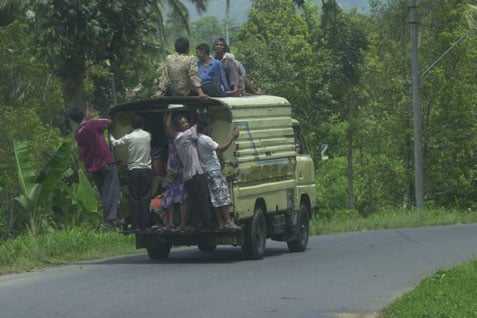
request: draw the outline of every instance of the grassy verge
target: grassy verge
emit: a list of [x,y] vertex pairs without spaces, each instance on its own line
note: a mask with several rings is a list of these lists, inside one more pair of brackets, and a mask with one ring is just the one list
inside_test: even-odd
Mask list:
[[74,228],[74,229],[62,231],[52,231],[47,234],[35,237],[24,235],[0,244],[0,274],[28,271],[32,269],[55,265],[65,264],[81,260],[92,259],[135,252],[134,235],[127,236],[111,232],[101,232],[80,228]]
[[472,211],[465,211],[467,212],[438,209],[429,209],[425,211],[406,209],[396,209],[390,208],[366,217],[360,216],[356,210],[343,210],[335,212],[332,216],[326,216],[318,213],[317,217],[313,218],[311,224],[310,228],[312,235],[352,232],[360,231],[418,227],[456,224],[477,223],[477,213]]
[[383,310],[382,316],[386,318],[399,317],[477,317],[477,294],[474,287],[477,286],[477,261],[467,263],[462,264],[450,270],[438,272],[432,276],[423,280],[415,289],[407,293]]

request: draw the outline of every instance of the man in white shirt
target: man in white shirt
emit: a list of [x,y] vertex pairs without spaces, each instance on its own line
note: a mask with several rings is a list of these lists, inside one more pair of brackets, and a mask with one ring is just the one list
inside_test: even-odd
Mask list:
[[127,145],[128,151],[128,168],[127,183],[132,209],[132,218],[131,222],[134,230],[139,230],[143,231],[150,226],[150,213],[149,209],[151,197],[152,171],[151,164],[151,136],[149,132],[143,130],[144,123],[141,116],[137,115],[133,117],[131,124],[133,131],[119,139],[115,139],[111,134],[111,142],[113,146]]
[[231,202],[226,180],[222,172],[220,162],[216,152],[223,152],[229,148],[233,141],[237,139],[239,135],[239,130],[235,129],[229,139],[224,144],[219,144],[210,137],[212,129],[210,119],[207,114],[203,113],[198,115],[197,125],[197,129],[199,133],[197,144],[198,151],[201,165],[203,169],[207,174],[208,186],[210,194],[210,200],[214,208],[219,228],[233,230],[240,229],[231,219],[229,209]]

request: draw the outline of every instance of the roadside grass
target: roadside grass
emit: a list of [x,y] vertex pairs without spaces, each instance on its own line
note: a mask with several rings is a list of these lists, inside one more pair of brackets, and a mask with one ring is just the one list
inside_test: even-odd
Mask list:
[[439,271],[432,276],[421,281],[417,287],[404,295],[388,306],[382,312],[382,317],[386,318],[405,317],[477,317],[477,294],[476,290],[477,282],[477,261],[462,264],[446,271]]
[[428,209],[424,211],[413,209],[388,208],[376,213],[370,215],[366,217],[360,216],[356,210],[343,210],[337,211],[330,215],[318,212],[316,216],[312,220],[310,226],[310,231],[312,235],[328,234],[387,229],[420,227],[444,225],[473,223],[477,223],[477,213],[474,211],[462,211],[438,209]]
[[83,228],[75,228],[61,231],[51,230],[46,234],[34,237],[28,234],[22,235],[14,239],[0,243],[0,274],[22,272],[44,267],[71,263],[76,261],[92,259],[124,254],[135,253],[134,236],[130,235],[127,236],[112,232],[104,232]]

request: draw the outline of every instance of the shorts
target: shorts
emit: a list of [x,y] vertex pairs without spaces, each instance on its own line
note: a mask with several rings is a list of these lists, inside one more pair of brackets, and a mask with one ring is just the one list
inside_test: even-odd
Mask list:
[[211,202],[213,207],[221,207],[231,205],[231,201],[226,180],[221,171],[219,170],[214,170],[207,173],[208,185],[210,196]]

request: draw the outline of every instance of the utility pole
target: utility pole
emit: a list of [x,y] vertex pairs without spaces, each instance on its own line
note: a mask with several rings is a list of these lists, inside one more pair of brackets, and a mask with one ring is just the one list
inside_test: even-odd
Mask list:
[[230,15],[230,0],[226,0],[226,8],[225,25],[225,40],[227,45],[230,45],[229,31]]
[[420,89],[420,80],[418,54],[418,36],[416,12],[416,0],[410,0],[410,30],[411,52],[412,82],[412,100],[413,108],[414,130],[414,152],[415,174],[415,200],[417,209],[425,210],[424,195],[423,161],[422,137],[421,112]]

